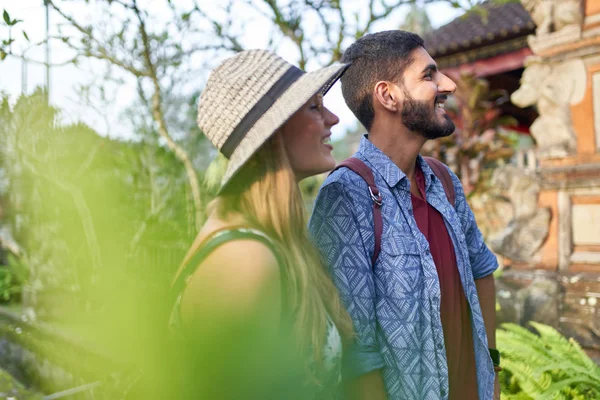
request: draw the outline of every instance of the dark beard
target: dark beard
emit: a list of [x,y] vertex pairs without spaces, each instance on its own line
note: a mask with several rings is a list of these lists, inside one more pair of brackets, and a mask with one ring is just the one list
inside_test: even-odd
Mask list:
[[403,124],[410,130],[420,134],[427,139],[431,140],[451,135],[455,129],[455,125],[447,115],[444,115],[444,121],[439,123],[435,108],[435,103],[433,107],[429,102],[415,100],[405,92],[406,97],[403,104],[402,115]]

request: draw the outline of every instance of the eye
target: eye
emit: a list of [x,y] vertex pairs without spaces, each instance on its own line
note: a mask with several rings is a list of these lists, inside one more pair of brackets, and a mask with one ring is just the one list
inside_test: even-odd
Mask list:
[[426,80],[432,80],[433,78],[433,73],[430,72],[426,74],[425,73],[424,78]]
[[318,95],[311,103],[310,108],[311,110],[315,110],[321,112],[323,111],[323,104],[322,95]]

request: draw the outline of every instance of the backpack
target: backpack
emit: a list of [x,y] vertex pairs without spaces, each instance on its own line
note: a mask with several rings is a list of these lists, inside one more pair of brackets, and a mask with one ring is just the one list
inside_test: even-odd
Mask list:
[[[382,201],[381,195],[376,185],[372,170],[361,160],[355,157],[351,157],[341,162],[332,172],[342,167],[346,167],[360,176],[368,184],[370,198],[373,202],[374,233],[375,241],[374,251],[371,260],[373,267],[381,249],[381,240],[383,229],[383,224],[381,211]],[[441,182],[448,200],[453,207],[455,203],[455,191],[451,176],[444,164],[438,160],[430,157],[423,157],[434,173]]]

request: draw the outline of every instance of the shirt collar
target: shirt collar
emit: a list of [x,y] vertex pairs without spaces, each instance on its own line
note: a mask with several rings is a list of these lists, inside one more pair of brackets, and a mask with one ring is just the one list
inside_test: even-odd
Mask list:
[[[406,177],[405,173],[386,155],[372,143],[368,139],[366,134],[361,139],[357,153],[370,163],[373,169],[383,177],[390,188],[395,186]],[[428,164],[422,156],[418,154],[417,161],[425,177],[425,185],[427,190],[433,179],[437,179]],[[405,184],[408,188],[407,179]]]

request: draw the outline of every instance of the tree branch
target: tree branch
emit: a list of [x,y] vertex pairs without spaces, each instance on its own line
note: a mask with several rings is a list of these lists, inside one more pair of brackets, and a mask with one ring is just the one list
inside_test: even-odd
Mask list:
[[184,165],[192,192],[192,196],[195,208],[195,224],[198,230],[203,219],[202,203],[199,184],[195,169],[187,153],[174,141],[170,135],[164,119],[164,114],[162,108],[161,93],[159,81],[156,74],[156,70],[151,57],[151,50],[147,32],[145,22],[137,5],[137,1],[133,0],[134,11],[138,19],[139,25],[139,30],[143,46],[143,52],[146,65],[154,88],[154,92],[152,96],[152,114],[154,119],[158,126],[159,133],[165,140],[167,145]]

